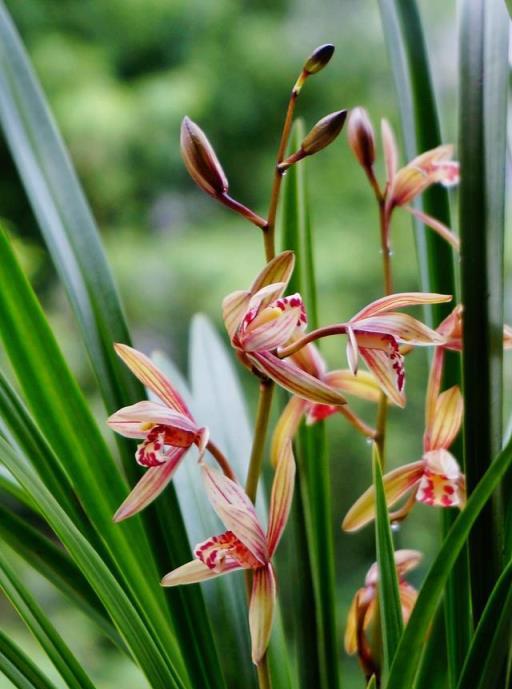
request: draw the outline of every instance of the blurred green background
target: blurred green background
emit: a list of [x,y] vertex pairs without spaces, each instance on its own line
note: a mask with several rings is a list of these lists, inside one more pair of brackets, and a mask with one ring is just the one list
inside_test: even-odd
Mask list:
[[[288,93],[305,58],[319,44],[332,41],[338,47],[330,67],[307,83],[297,109],[309,127],[328,112],[365,104],[376,123],[384,115],[399,127],[394,89],[375,0],[14,0],[6,2],[26,43],[97,220],[118,283],[136,345],[144,351],[161,348],[186,369],[187,333],[192,314],[205,311],[221,330],[220,301],[227,292],[245,287],[262,265],[263,255],[259,231],[201,194],[184,171],[179,152],[179,125],[186,113],[206,130],[229,177],[233,195],[264,215],[269,196],[273,163]],[[382,293],[376,208],[365,178],[348,149],[344,132],[336,143],[307,163],[314,234],[321,323],[344,319]],[[348,604],[374,558],[372,528],[348,537],[338,530],[342,515],[370,481],[369,448],[339,417],[328,421],[332,453],[333,529],[336,536],[340,659],[353,687],[361,686],[357,666],[342,650],[342,633]],[[19,251],[52,320],[63,349],[92,401],[97,403],[94,384],[67,305],[6,148],[0,140],[0,212],[17,240]],[[71,608],[46,582],[27,571],[25,577],[100,687],[143,687],[142,678],[105,643],[81,614]],[[456,22],[453,7],[442,0],[423,0],[419,4],[424,17],[447,142],[454,139],[456,115]],[[427,368],[425,352],[417,351],[408,358],[408,408],[390,413],[389,458],[392,465],[414,460],[421,454],[423,399]],[[397,215],[393,231],[396,291],[418,289],[413,237],[409,220]],[[399,536],[400,546],[424,550],[427,563],[438,539],[439,513],[419,506]],[[59,681],[6,603],[0,600],[2,623],[60,685]],[[343,343],[330,340],[323,349],[332,367],[345,366]],[[255,383],[240,370],[250,401],[254,404]],[[367,420],[373,423],[374,409],[360,407]],[[424,568],[410,578],[419,582]],[[11,686],[0,676],[0,688]]]

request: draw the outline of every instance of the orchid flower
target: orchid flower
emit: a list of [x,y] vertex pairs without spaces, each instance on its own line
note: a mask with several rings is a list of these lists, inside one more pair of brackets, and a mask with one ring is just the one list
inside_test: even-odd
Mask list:
[[[459,251],[459,239],[451,230],[438,220],[408,204],[433,184],[439,183],[446,187],[456,185],[459,181],[459,163],[452,159],[453,149],[452,145],[441,145],[416,157],[402,168],[398,169],[398,151],[392,127],[384,118],[381,123],[381,128],[386,174],[386,183],[383,192],[376,179],[374,171],[375,155],[375,137],[371,122],[365,108],[358,107],[353,110],[350,116],[348,126],[348,135],[349,143],[356,157],[366,173],[384,210],[386,233],[389,229],[392,212],[397,207],[402,207],[436,232],[452,246],[455,250]],[[389,237],[385,236],[385,244],[389,245]]]
[[[354,597],[348,614],[344,642],[346,652],[350,655],[358,653],[362,667],[366,674],[370,676],[378,671],[380,652],[375,646],[378,641],[378,632],[375,639],[374,634],[379,624],[378,617],[378,566],[375,562],[369,569],[365,579],[365,585],[357,591]],[[404,623],[408,622],[417,597],[417,590],[405,580],[405,574],[416,567],[422,559],[421,553],[414,550],[397,550],[394,554],[399,586],[399,595]]]
[[239,569],[252,570],[252,590],[249,606],[249,623],[252,645],[252,660],[257,665],[265,654],[270,638],[276,595],[276,582],[271,560],[277,548],[288,519],[293,495],[295,467],[291,443],[283,445],[274,477],[271,496],[268,527],[265,533],[257,516],[253,505],[239,484],[201,462],[201,469],[209,501],[227,530],[221,534],[210,538],[196,546],[194,550],[195,559],[167,574],[162,580],[162,586],[173,586],[201,582]]
[[142,353],[126,345],[116,343],[115,351],[136,377],[159,398],[160,402],[144,401],[122,408],[109,417],[107,422],[110,428],[124,437],[143,440],[138,446],[135,455],[136,462],[148,469],[114,515],[114,521],[120,521],[135,514],[144,508],[160,494],[173,477],[174,473],[190,447],[197,445],[200,460],[207,447],[221,464],[228,475],[233,476],[226,460],[209,439],[208,429],[197,425],[183,399],[164,374]]
[[300,294],[283,296],[291,276],[295,260],[293,252],[285,251],[269,262],[255,280],[249,290],[234,292],[225,298],[223,304],[223,315],[227,331],[242,363],[259,374],[269,378],[290,392],[303,399],[318,403],[338,406],[346,402],[338,390],[309,374],[291,361],[282,361],[275,353],[276,349],[287,344],[302,333],[307,324],[307,317],[304,305]]
[[[453,507],[463,507],[466,499],[465,479],[456,460],[448,450],[460,430],[463,414],[463,400],[459,387],[455,386],[439,394],[439,388],[441,379],[440,360],[435,358],[435,364],[431,371],[427,394],[426,415],[426,427],[423,440],[423,455],[420,460],[403,466],[391,471],[383,477],[384,490],[388,507],[392,506],[409,492],[409,499],[402,509],[389,516],[394,522],[405,518],[416,501],[430,506]],[[372,485],[355,503],[345,517],[342,527],[346,531],[356,531],[375,518],[375,490]]]
[[[312,425],[327,418],[333,414],[340,413],[361,433],[368,438],[375,438],[375,429],[366,424],[348,405],[337,406],[310,402],[293,395],[285,407],[276,425],[272,439],[271,458],[272,463],[275,467],[283,442],[294,439],[303,418],[307,425]],[[371,402],[378,403],[381,394],[379,385],[371,373],[364,371],[359,372],[356,377],[349,369],[344,369],[328,371],[326,364],[315,345],[309,344],[292,356],[295,363],[312,375],[343,393]]]
[[409,315],[397,312],[396,309],[416,305],[446,302],[453,298],[449,295],[426,293],[397,293],[377,300],[368,305],[347,322],[321,328],[311,332],[278,351],[280,357],[290,356],[309,343],[323,337],[340,334],[348,335],[347,358],[351,372],[357,374],[359,357],[361,357],[380,385],[382,390],[392,402],[401,407],[405,407],[405,377],[404,360],[400,350],[400,344],[418,346],[439,345],[443,343],[443,336]]

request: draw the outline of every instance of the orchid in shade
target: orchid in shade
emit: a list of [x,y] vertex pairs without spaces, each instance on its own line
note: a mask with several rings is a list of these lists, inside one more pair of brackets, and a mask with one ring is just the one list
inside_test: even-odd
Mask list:
[[[459,304],[453,310],[440,324],[436,330],[445,340],[441,348],[442,350],[462,351],[463,347],[463,306]],[[503,330],[503,346],[505,350],[512,349],[512,327],[504,323]]]
[[305,335],[278,351],[279,357],[287,357],[297,352],[303,347],[313,341],[328,336],[343,334],[347,336],[347,357],[350,369],[353,374],[357,374],[359,357],[363,359],[370,372],[374,375],[382,390],[392,402],[401,407],[405,407],[405,378],[404,359],[400,349],[401,344],[416,346],[441,345],[444,341],[443,336],[409,315],[398,312],[397,309],[410,306],[447,302],[453,298],[449,295],[430,293],[397,293],[374,301],[346,322],[320,328]]
[[[376,179],[374,169],[375,157],[375,137],[371,121],[365,109],[357,106],[350,114],[348,126],[348,139],[353,152],[366,173],[384,213],[384,231],[388,234],[392,214],[395,208],[402,207],[436,232],[455,249],[459,251],[459,238],[441,222],[420,210],[409,205],[413,200],[433,184],[439,183],[447,188],[459,183],[459,163],[452,160],[453,150],[452,145],[441,145],[418,156],[398,170],[398,151],[392,127],[384,118],[381,123],[381,128],[386,174],[386,182],[383,191]],[[385,244],[389,245],[389,237],[385,236]]]
[[[378,580],[379,570],[376,562],[368,570],[365,580],[365,585],[357,591],[354,597],[348,614],[344,642],[346,652],[350,655],[357,653],[365,674],[369,677],[379,671],[380,647],[378,613]],[[398,579],[400,601],[404,623],[408,622],[417,597],[417,590],[405,580],[405,576],[408,572],[417,567],[422,558],[422,554],[417,550],[396,550],[394,556]]]
[[243,364],[263,377],[269,378],[290,392],[303,399],[318,403],[338,406],[346,402],[340,392],[302,369],[292,361],[282,361],[275,353],[276,348],[285,346],[302,334],[307,324],[306,311],[300,294],[284,295],[293,270],[295,260],[293,252],[287,251],[280,254],[268,263],[255,280],[249,290],[233,292],[223,300],[223,314],[225,325],[233,346]]
[[[403,507],[389,516],[395,522],[405,518],[417,501],[432,506],[463,508],[466,498],[465,479],[456,460],[448,450],[460,430],[463,416],[463,399],[459,387],[455,386],[439,394],[442,369],[439,357],[435,358],[431,371],[427,393],[426,416],[426,427],[423,439],[423,455],[420,460],[403,466],[391,471],[382,478],[388,507],[392,506],[401,498],[409,494],[409,498]],[[375,518],[375,491],[373,485],[359,498],[346,515],[341,527],[346,531],[356,531]]]
[[[276,425],[272,439],[271,460],[275,466],[282,444],[287,440],[293,440],[303,418],[307,425],[312,425],[338,413],[345,417],[361,434],[369,438],[375,438],[376,430],[367,424],[350,408],[349,404],[338,406],[316,403],[308,401],[296,396],[292,396],[285,407]],[[294,362],[307,372],[344,394],[375,403],[379,401],[381,394],[380,387],[372,374],[361,370],[356,376],[348,369],[328,370],[325,362],[314,344],[309,344],[292,356]]]
[[172,586],[201,582],[240,569],[252,571],[252,589],[249,606],[249,623],[252,646],[252,660],[256,665],[261,661],[269,643],[276,597],[276,581],[271,561],[279,543],[288,519],[294,489],[295,464],[290,441],[283,445],[274,476],[271,497],[268,528],[265,532],[257,516],[253,505],[241,486],[218,471],[201,462],[202,475],[209,501],[227,530],[220,535],[214,536],[196,546],[194,550],[195,559],[167,574],[162,580],[162,586]]
[[221,465],[223,469],[229,476],[233,476],[227,461],[217,448],[209,439],[208,430],[197,425],[183,399],[164,374],[142,353],[126,345],[116,343],[115,351],[136,377],[159,398],[159,402],[144,401],[122,408],[109,417],[107,424],[116,432],[128,438],[139,439],[143,441],[138,445],[135,455],[136,462],[148,469],[113,517],[115,521],[120,521],[135,514],[144,508],[162,492],[171,479],[188,450],[193,445],[198,447],[201,459],[207,447]]

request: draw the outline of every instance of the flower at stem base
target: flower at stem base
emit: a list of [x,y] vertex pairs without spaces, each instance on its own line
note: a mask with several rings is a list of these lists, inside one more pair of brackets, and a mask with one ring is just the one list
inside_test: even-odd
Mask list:
[[295,464],[290,441],[283,446],[274,477],[271,496],[268,527],[265,533],[256,514],[254,506],[240,485],[201,462],[203,478],[209,501],[227,530],[221,534],[210,538],[194,548],[195,559],[165,575],[161,582],[164,587],[201,582],[239,569],[252,570],[252,589],[249,605],[249,624],[252,647],[252,660],[257,666],[264,656],[270,639],[276,596],[276,582],[271,560],[277,548],[288,519],[293,495],[295,472]]
[[135,457],[137,462],[148,469],[128,496],[114,516],[114,521],[120,521],[135,514],[144,508],[164,490],[190,447],[196,444],[201,459],[207,447],[224,463],[224,469],[232,476],[228,463],[209,440],[208,430],[197,425],[181,396],[166,377],[145,355],[126,345],[116,343],[115,348],[116,352],[137,378],[159,398],[160,402],[144,401],[122,408],[109,417],[107,422],[111,429],[125,437],[143,440],[137,447]]
[[[368,678],[372,675],[380,673],[381,657],[381,642],[379,629],[378,600],[378,566],[375,562],[369,569],[365,579],[365,585],[356,592],[348,614],[344,642],[346,652],[350,655],[357,653],[363,670]],[[394,555],[398,578],[399,593],[404,623],[408,622],[417,597],[417,591],[404,579],[407,572],[415,568],[422,559],[421,553],[414,550],[397,550]]]
[[302,369],[292,361],[283,361],[275,354],[275,350],[286,345],[302,334],[307,324],[307,316],[301,295],[283,296],[291,276],[295,261],[293,252],[285,251],[269,262],[255,280],[249,290],[234,292],[225,298],[223,304],[223,315],[227,331],[242,363],[250,369],[272,380],[285,389],[301,398],[317,403],[339,406],[347,402],[339,391]]

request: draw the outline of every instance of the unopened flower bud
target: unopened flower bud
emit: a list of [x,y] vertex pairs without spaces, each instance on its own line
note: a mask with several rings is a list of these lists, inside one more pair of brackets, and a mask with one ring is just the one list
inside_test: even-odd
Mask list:
[[373,128],[367,112],[363,107],[357,107],[351,112],[348,123],[348,142],[354,154],[362,167],[368,172],[372,169],[375,161],[375,140]]
[[315,74],[323,69],[329,62],[335,50],[334,44],[324,44],[315,49],[314,51],[305,63],[303,69],[308,75]]
[[283,172],[293,164],[308,156],[318,152],[330,144],[338,135],[343,127],[347,114],[347,110],[342,110],[328,115],[317,122],[304,139],[299,150],[278,165],[278,169]]
[[213,148],[201,128],[186,116],[181,125],[181,150],[183,159],[188,172],[199,187],[208,194],[215,197],[223,196],[228,191],[228,181]]

